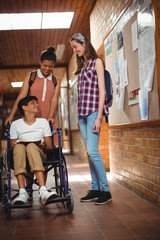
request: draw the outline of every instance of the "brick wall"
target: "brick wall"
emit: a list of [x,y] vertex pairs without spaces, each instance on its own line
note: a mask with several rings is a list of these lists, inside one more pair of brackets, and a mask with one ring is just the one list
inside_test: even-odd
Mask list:
[[103,119],[102,124],[100,137],[99,142],[99,150],[105,166],[106,170],[108,171],[110,170],[109,155],[108,139],[108,125],[105,120],[105,117],[103,117]]
[[144,198],[156,205],[160,207],[160,122],[155,126],[137,126],[125,128],[121,127],[111,128],[109,130],[109,138],[110,160],[111,158],[110,165],[111,173],[114,179],[126,187],[135,192]]
[[106,35],[110,30],[116,22],[117,19],[120,15],[123,10],[125,5],[131,2],[131,0],[98,0],[95,5],[90,17],[90,24],[91,40],[93,44],[97,51],[100,48]]

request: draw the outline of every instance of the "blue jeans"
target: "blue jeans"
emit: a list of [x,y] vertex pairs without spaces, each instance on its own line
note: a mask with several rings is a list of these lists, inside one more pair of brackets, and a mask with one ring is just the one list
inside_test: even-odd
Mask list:
[[80,116],[78,118],[80,130],[82,137],[84,143],[87,151],[88,158],[91,175],[92,185],[92,190],[101,190],[106,192],[109,191],[108,183],[105,169],[104,164],[99,152],[98,147],[99,138],[100,134],[98,133],[93,133],[93,126],[98,114],[98,112],[93,112],[93,113],[89,115],[84,117]]

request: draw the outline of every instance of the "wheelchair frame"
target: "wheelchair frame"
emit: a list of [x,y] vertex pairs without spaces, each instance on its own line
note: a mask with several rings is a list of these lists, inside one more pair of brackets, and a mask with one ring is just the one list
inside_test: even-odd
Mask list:
[[[69,213],[72,213],[74,206],[74,201],[73,196],[69,187],[67,167],[64,155],[62,154],[61,139],[61,130],[62,129],[58,128],[52,131],[52,127],[51,129],[53,137],[56,134],[58,134],[58,148],[55,148],[53,143],[52,155],[52,159],[50,161],[50,159],[43,163],[43,165],[47,168],[46,172],[48,173],[52,168],[53,170],[53,174],[55,182],[55,186],[49,189],[55,189],[57,193],[58,197],[47,201],[47,204],[62,202],[67,209]],[[19,189],[16,189],[12,188],[11,173],[12,168],[11,167],[11,158],[10,135],[10,129],[8,126],[7,131],[7,150],[2,153],[0,159],[0,199],[2,203],[2,206],[7,217],[11,216],[11,209],[20,208],[31,208],[33,204],[27,203],[29,204],[16,205],[12,204],[12,202],[18,195]],[[32,180],[32,183],[38,185],[37,179],[36,178]],[[24,188],[28,189],[28,185]],[[14,191],[18,193],[14,194],[13,193]],[[28,178],[30,177],[25,176]],[[51,123],[50,126],[51,127]]]

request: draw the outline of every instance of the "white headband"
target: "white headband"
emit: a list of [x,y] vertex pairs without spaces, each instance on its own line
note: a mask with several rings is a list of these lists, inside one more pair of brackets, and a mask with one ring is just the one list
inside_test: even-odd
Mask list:
[[84,35],[81,34],[81,33],[77,33],[73,35],[71,39],[71,40],[76,39],[74,40],[78,40],[82,42],[86,42]]

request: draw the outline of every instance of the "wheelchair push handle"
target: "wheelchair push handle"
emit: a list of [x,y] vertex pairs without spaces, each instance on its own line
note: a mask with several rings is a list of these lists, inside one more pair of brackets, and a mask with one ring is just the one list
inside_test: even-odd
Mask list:
[[53,130],[53,125],[51,121],[49,121],[49,123],[52,135],[54,135],[61,132],[62,129],[61,128],[57,128]]

